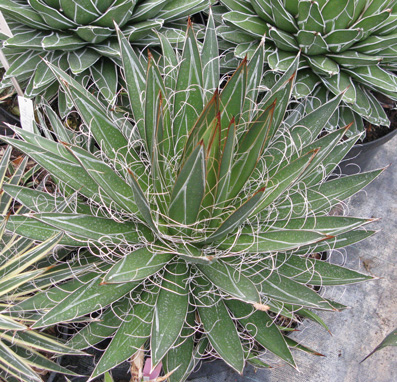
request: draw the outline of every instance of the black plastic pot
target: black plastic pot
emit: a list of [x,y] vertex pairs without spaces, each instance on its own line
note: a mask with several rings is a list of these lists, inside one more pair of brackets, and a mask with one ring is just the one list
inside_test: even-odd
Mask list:
[[339,169],[334,172],[338,174],[351,175],[366,170],[370,167],[370,164],[377,152],[381,149],[383,145],[397,135],[397,129],[391,131],[386,135],[373,141],[362,144],[355,145],[350,151],[339,165]]
[[0,135],[4,135],[6,136],[13,135],[13,132],[4,124],[7,123],[13,125],[15,125],[20,126],[20,122],[19,118],[6,111],[6,110],[1,107],[0,108]]

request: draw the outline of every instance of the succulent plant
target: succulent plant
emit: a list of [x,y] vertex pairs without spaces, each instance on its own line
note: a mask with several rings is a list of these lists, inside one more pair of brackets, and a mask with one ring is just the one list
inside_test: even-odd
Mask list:
[[389,126],[390,122],[379,102],[371,91],[382,93],[393,100],[397,100],[397,77],[388,70],[396,70],[397,56],[397,16],[394,0],[353,0],[341,1],[321,0],[317,1],[305,0],[245,0],[241,1],[229,0],[220,0],[221,6],[217,11],[225,23],[219,29],[219,35],[224,39],[234,44],[234,51],[237,56],[243,57],[247,54],[252,54],[264,36],[266,36],[266,60],[271,70],[284,72],[301,50],[301,61],[294,91],[297,97],[305,97],[313,94],[318,87],[323,87],[315,96],[323,102],[331,96],[346,90],[342,100],[346,106],[339,110],[343,120],[357,119],[356,128],[362,130],[363,126],[361,118],[357,118],[357,114],[373,124]]
[[[9,24],[14,36],[3,41],[3,50],[12,65],[7,71],[1,86],[6,87],[11,86],[10,79],[13,76],[26,85],[26,96],[31,97],[44,93],[48,99],[57,94],[58,84],[42,58],[70,71],[84,81],[87,76],[91,77],[107,100],[112,103],[118,90],[118,74],[116,64],[120,61],[114,23],[118,24],[133,45],[144,47],[158,40],[153,30],[162,28],[165,23],[170,33],[178,34],[178,30],[173,28],[172,22],[198,12],[209,5],[207,0],[171,0],[83,0],[5,0],[0,2],[0,8]],[[60,103],[61,110],[67,110],[65,97],[62,92]]]
[[[39,244],[32,240],[5,231],[8,213],[13,199],[3,192],[3,187],[19,188],[18,184],[31,174],[31,171],[25,172],[28,157],[23,159],[15,171],[10,163],[11,147],[8,147],[3,153],[0,163],[0,187],[2,191],[0,195],[0,205],[1,213],[6,216],[0,223],[0,380],[10,382],[15,381],[36,382],[42,381],[37,369],[72,375],[77,375],[48,358],[49,354],[83,354],[66,346],[55,338],[28,328],[40,317],[38,312],[21,310],[11,313],[10,308],[27,298],[51,286],[55,283],[78,275],[63,264],[56,264],[55,260],[48,259],[61,239],[62,233],[55,234]],[[24,206],[19,209],[20,213],[28,212]],[[10,176],[6,176],[11,168],[12,172]],[[45,352],[47,356],[40,353]]]
[[[313,253],[339,248],[370,236],[374,232],[361,229],[370,219],[328,215],[333,206],[361,189],[379,174],[379,170],[327,181],[327,177],[359,137],[342,140],[346,129],[340,129],[318,139],[321,129],[337,108],[342,94],[307,115],[287,110],[299,60],[298,56],[271,90],[258,96],[263,73],[264,49],[260,44],[249,63],[245,59],[235,72],[219,81],[219,59],[214,20],[210,14],[203,45],[200,51],[192,26],[188,25],[183,52],[174,51],[166,38],[160,34],[163,55],[159,64],[150,55],[145,68],[122,33],[118,32],[125,81],[134,123],[121,118],[65,72],[51,64],[49,66],[73,102],[84,124],[79,132],[69,131],[46,105],[47,115],[40,127],[47,137],[15,128],[20,140],[4,137],[4,141],[24,152],[50,173],[64,191],[64,199],[29,188],[5,188],[5,192],[35,212],[10,216],[6,228],[31,239],[44,240],[60,231],[64,232],[60,245],[90,248],[95,268],[82,276],[22,302],[14,309],[34,309],[44,314],[31,328],[41,328],[94,314],[96,319],[76,333],[68,344],[82,350],[112,337],[91,375],[91,380],[137,354],[149,352],[154,367],[161,362],[169,381],[184,381],[200,359],[210,354],[220,357],[235,370],[242,372],[247,361],[262,366],[268,365],[257,357],[266,350],[295,367],[291,349],[296,347],[312,353],[316,352],[286,337],[276,318],[282,316],[295,321],[300,314],[326,326],[311,309],[333,311],[343,309],[342,305],[321,296],[312,287],[346,284],[372,279],[366,275],[314,258]],[[68,200],[68,211],[52,212],[42,209],[37,201],[42,198],[55,207],[59,200]],[[48,120],[52,125],[52,131],[47,131]]]

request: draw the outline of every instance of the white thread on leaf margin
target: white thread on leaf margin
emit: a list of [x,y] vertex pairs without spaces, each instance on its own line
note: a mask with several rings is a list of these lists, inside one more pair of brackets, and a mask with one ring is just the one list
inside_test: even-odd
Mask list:
[[34,116],[34,112],[33,101],[29,99],[22,96],[18,96],[18,101],[20,112],[20,119],[22,128],[30,132],[34,132],[33,127]]

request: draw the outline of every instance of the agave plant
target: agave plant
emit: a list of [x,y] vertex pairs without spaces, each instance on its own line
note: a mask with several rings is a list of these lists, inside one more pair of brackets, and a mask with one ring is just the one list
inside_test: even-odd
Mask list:
[[326,326],[313,310],[339,311],[343,306],[318,294],[313,286],[347,284],[367,280],[372,277],[313,258],[312,253],[345,246],[370,236],[372,231],[357,229],[372,220],[328,215],[333,206],[361,189],[379,174],[380,170],[328,181],[327,177],[359,137],[341,140],[346,129],[340,129],[319,139],[318,135],[341,101],[341,94],[308,115],[286,113],[299,61],[298,56],[274,87],[257,99],[263,73],[264,47],[260,44],[249,63],[245,59],[233,75],[219,82],[219,59],[214,20],[210,15],[203,46],[200,52],[192,26],[188,25],[183,52],[179,55],[164,36],[160,35],[163,54],[159,64],[149,55],[146,69],[122,33],[118,32],[124,74],[134,125],[122,119],[61,69],[48,64],[81,115],[83,143],[50,112],[46,120],[52,121],[53,129],[46,137],[14,128],[21,140],[5,137],[1,139],[30,156],[64,186],[65,198],[71,201],[67,212],[46,212],[36,201],[45,197],[51,205],[57,205],[57,199],[34,189],[5,187],[5,192],[35,212],[10,216],[5,227],[31,239],[43,240],[61,231],[65,233],[59,242],[64,245],[90,248],[96,268],[82,276],[22,302],[11,311],[33,309],[44,314],[31,328],[42,328],[94,314],[99,321],[91,322],[73,336],[69,344],[77,349],[84,349],[112,337],[89,379],[95,378],[135,355],[149,352],[154,367],[161,362],[169,381],[184,381],[200,359],[210,354],[221,358],[236,371],[242,372],[247,361],[266,366],[258,357],[266,350],[295,367],[291,349],[297,348],[316,353],[286,337],[275,316],[283,316],[295,321],[300,314]]
[[[166,24],[170,33],[178,33],[172,27],[172,22],[198,12],[207,6],[207,0],[182,1],[148,0],[91,0],[87,1],[71,0],[45,0],[21,1],[5,0],[0,3],[0,8],[9,24],[14,36],[3,41],[3,49],[11,65],[5,75],[2,88],[11,86],[10,78],[15,77],[22,83],[26,84],[26,96],[31,97],[44,93],[49,99],[58,91],[58,85],[54,76],[42,60],[43,58],[63,68],[68,69],[83,80],[87,75],[91,77],[108,101],[113,103],[118,87],[118,74],[115,64],[119,63],[118,45],[115,31],[114,22],[119,25],[132,43],[143,47],[158,40],[153,30],[162,28]],[[61,108],[66,111],[64,94],[60,94]]]
[[[49,354],[61,355],[82,353],[78,351],[74,351],[54,338],[38,331],[30,330],[30,326],[40,317],[37,312],[20,310],[16,313],[12,313],[8,310],[16,304],[50,286],[54,283],[73,277],[74,273],[65,265],[57,265],[55,260],[50,261],[49,258],[62,237],[61,232],[38,244],[31,240],[16,234],[11,234],[5,231],[8,213],[13,199],[2,191],[0,195],[0,203],[1,213],[6,216],[0,224],[0,368],[0,380],[10,382],[14,381],[37,382],[42,381],[37,369],[72,375],[77,375],[48,358]],[[0,187],[19,188],[18,184],[31,175],[32,171],[25,172],[28,157],[23,160],[15,171],[10,163],[11,146],[4,151],[0,164]],[[25,207],[21,207],[19,213],[28,212]],[[9,169],[13,169],[11,175],[6,177]],[[40,353],[45,352],[47,356]]]
[[324,102],[328,97],[346,90],[342,100],[348,106],[340,110],[342,119],[346,120],[355,118],[359,129],[363,127],[362,120],[357,114],[373,124],[389,126],[388,118],[372,91],[379,92],[394,100],[397,100],[397,80],[395,75],[388,70],[396,69],[397,29],[397,16],[394,6],[395,0],[352,0],[342,1],[320,0],[316,1],[306,0],[246,0],[237,2],[233,0],[220,0],[222,5],[217,11],[222,17],[224,24],[219,28],[219,33],[222,38],[234,44],[234,51],[237,56],[243,57],[247,54],[252,54],[265,34],[267,43],[266,60],[272,70],[284,72],[300,50],[302,54],[300,66],[294,91],[297,97],[305,97],[316,92],[316,97]]

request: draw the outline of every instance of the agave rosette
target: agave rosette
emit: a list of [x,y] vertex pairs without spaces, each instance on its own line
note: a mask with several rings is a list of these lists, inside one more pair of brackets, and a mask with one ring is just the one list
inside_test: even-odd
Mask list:
[[[0,195],[0,206],[1,212],[5,217],[0,224],[0,379],[6,381],[40,382],[42,379],[37,370],[43,370],[71,375],[75,374],[50,359],[48,355],[80,354],[84,353],[72,349],[54,337],[29,328],[41,316],[37,311],[19,309],[17,313],[9,311],[13,306],[36,293],[41,292],[55,283],[72,278],[83,270],[80,266],[72,272],[66,264],[56,264],[57,260],[51,257],[64,233],[59,232],[41,243],[6,231],[5,227],[13,200],[10,196],[2,191]],[[3,151],[0,163],[0,187],[10,187],[16,189],[32,174],[32,170],[26,171],[27,157],[23,159],[15,170],[10,161],[11,146]],[[24,207],[20,207],[18,212],[23,213],[29,211]],[[57,252],[60,257],[62,252]],[[65,250],[64,255],[69,252]]]
[[[300,66],[294,91],[297,97],[302,98],[313,94],[323,102],[331,95],[335,95],[347,89],[343,97],[346,107],[340,110],[342,120],[352,120],[357,114],[373,124],[389,126],[390,122],[379,102],[371,92],[375,91],[385,95],[393,100],[397,100],[397,78],[390,70],[396,69],[397,50],[397,17],[394,0],[353,0],[343,1],[321,0],[317,1],[305,0],[246,0],[242,1],[220,0],[221,5],[217,11],[225,24],[219,27],[220,36],[235,46],[234,51],[236,55],[242,57],[252,53],[265,34],[267,43],[266,60],[272,70],[284,72],[300,50],[302,54]],[[357,119],[356,128],[362,129],[361,117]]]
[[[218,356],[238,372],[242,372],[246,361],[265,366],[257,357],[266,349],[294,367],[293,347],[314,352],[286,337],[273,317],[280,314],[295,321],[298,313],[326,326],[312,310],[340,310],[343,306],[319,295],[312,286],[346,284],[367,280],[371,277],[307,256],[311,253],[345,246],[370,236],[374,232],[358,229],[371,220],[327,215],[333,206],[361,189],[379,174],[380,170],[329,181],[325,180],[359,137],[341,140],[346,129],[341,129],[318,139],[319,133],[337,108],[342,94],[307,115],[292,113],[285,117],[299,61],[298,56],[274,87],[257,100],[263,73],[264,49],[260,45],[249,63],[245,59],[232,76],[219,83],[220,66],[214,20],[211,15],[201,52],[190,24],[182,54],[174,51],[166,38],[160,34],[163,54],[159,65],[150,55],[145,68],[120,31],[119,38],[126,88],[130,102],[134,125],[116,115],[76,81],[56,66],[49,65],[72,100],[84,123],[79,141],[46,106],[53,132],[47,138],[15,128],[21,139],[2,139],[27,154],[50,173],[63,188],[70,203],[68,212],[45,212],[34,201],[45,196],[38,190],[5,188],[5,192],[36,212],[26,215],[12,215],[5,228],[32,239],[43,240],[60,231],[65,232],[59,243],[64,245],[90,248],[96,258],[96,269],[74,280],[20,303],[16,309],[37,309],[45,314],[32,326],[39,329],[100,311],[100,322],[91,322],[72,338],[68,344],[79,350],[89,347],[108,337],[113,337],[90,377],[95,378],[143,350],[149,352],[154,366],[162,363],[170,381],[184,381],[200,359],[208,353]],[[46,198],[56,205],[56,197],[46,193]]]
[[[2,84],[2,88],[11,86],[10,78],[15,77],[26,86],[26,96],[31,97],[44,93],[48,99],[57,94],[58,84],[42,58],[57,65],[79,77],[81,81],[88,76],[94,81],[106,99],[113,104],[118,87],[118,78],[117,65],[120,60],[114,23],[118,24],[132,44],[143,47],[158,42],[154,30],[164,28],[177,39],[182,36],[178,28],[173,28],[172,23],[207,7],[207,1],[201,0],[175,0],[171,1],[161,0],[28,0],[23,1],[5,0],[0,3],[0,10],[10,25],[14,37],[3,39],[3,50],[12,66],[7,71]],[[65,96],[61,93],[60,110],[67,110]]]

